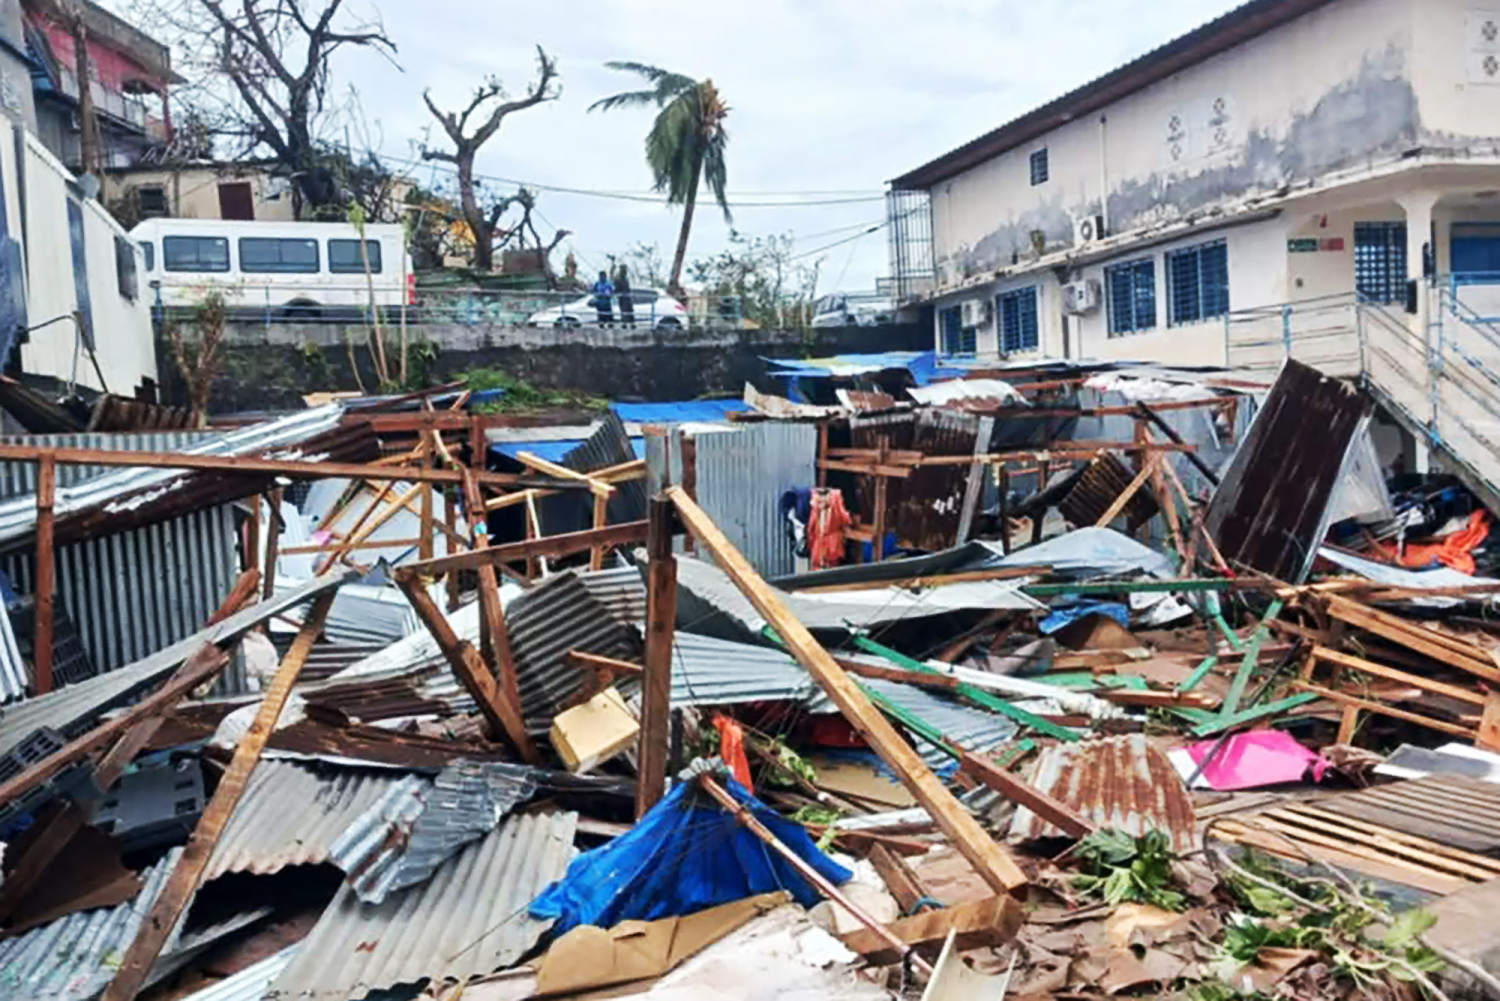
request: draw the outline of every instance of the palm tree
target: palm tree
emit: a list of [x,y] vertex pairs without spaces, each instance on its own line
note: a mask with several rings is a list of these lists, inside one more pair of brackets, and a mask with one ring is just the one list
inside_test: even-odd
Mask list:
[[639,75],[651,86],[645,89],[621,93],[600,100],[591,105],[589,111],[651,105],[660,109],[645,142],[647,162],[653,173],[655,190],[666,192],[668,204],[681,204],[685,207],[667,291],[680,297],[682,293],[680,281],[699,185],[706,181],[728,223],[731,218],[725,195],[726,175],[724,152],[728,137],[723,124],[729,111],[710,78],[701,81],[657,67],[629,61],[606,62],[606,67]]

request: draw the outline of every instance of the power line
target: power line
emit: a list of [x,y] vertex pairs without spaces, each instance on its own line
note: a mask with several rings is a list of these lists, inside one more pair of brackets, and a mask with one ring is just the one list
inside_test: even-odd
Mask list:
[[872,225],[860,232],[809,251],[795,255],[789,260],[797,260],[818,254],[830,249],[852,242],[885,228],[890,222],[884,221],[877,224]]
[[[668,204],[666,196],[652,193],[638,193],[619,190],[585,188],[551,184],[475,172],[476,179],[556,193],[656,204]],[[884,201],[886,195],[880,193],[846,197],[808,198],[773,201],[731,201],[727,204],[732,208],[773,208],[810,207],[849,204],[864,204]],[[432,165],[436,170],[440,164],[446,172],[453,173],[456,169],[442,161],[425,161],[386,155],[385,159],[410,166]],[[790,195],[798,192],[766,192],[767,195]],[[736,193],[742,197],[750,192]]]

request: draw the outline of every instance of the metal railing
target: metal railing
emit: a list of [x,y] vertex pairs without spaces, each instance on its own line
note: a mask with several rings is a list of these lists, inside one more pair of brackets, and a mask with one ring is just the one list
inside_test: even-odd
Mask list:
[[668,299],[632,293],[627,310],[622,295],[611,296],[605,309],[591,296],[578,291],[500,290],[465,287],[417,288],[413,294],[388,282],[377,283],[373,296],[365,282],[344,280],[328,283],[223,281],[176,285],[153,282],[153,313],[158,322],[190,320],[209,293],[222,294],[232,320],[266,324],[368,324],[378,315],[384,322],[437,325],[670,330],[704,326],[741,326],[742,318],[738,298],[722,296],[690,313]]
[[1335,376],[1356,377],[1409,429],[1443,452],[1469,486],[1492,503],[1500,502],[1500,324],[1476,311],[1459,293],[1459,283],[1436,281],[1418,287],[1426,300],[1428,320],[1425,331],[1416,329],[1407,316],[1353,292],[1234,312],[1225,318],[1225,361],[1234,368],[1272,369],[1291,357]]

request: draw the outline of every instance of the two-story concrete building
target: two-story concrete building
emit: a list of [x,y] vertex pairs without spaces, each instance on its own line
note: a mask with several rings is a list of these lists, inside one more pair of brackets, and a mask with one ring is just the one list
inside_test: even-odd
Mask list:
[[1226,364],[1230,315],[1356,293],[1414,318],[1429,307],[1416,289],[1449,282],[1479,314],[1500,316],[1500,204],[1500,0],[1254,0],[893,180],[889,200],[893,273],[904,301],[934,305],[935,341],[940,352],[1005,358],[1141,359],[1181,364]]

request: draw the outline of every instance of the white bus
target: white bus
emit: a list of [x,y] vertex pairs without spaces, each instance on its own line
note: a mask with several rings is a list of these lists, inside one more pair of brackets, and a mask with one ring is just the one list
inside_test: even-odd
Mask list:
[[372,304],[386,309],[411,302],[415,287],[401,224],[366,224],[362,252],[358,230],[352,224],[331,222],[264,222],[203,219],[157,218],[139,223],[129,234],[143,252],[146,283],[152,303],[169,309],[196,306],[208,292],[218,291],[232,310],[262,312],[277,318],[291,316],[313,318],[361,312]]

